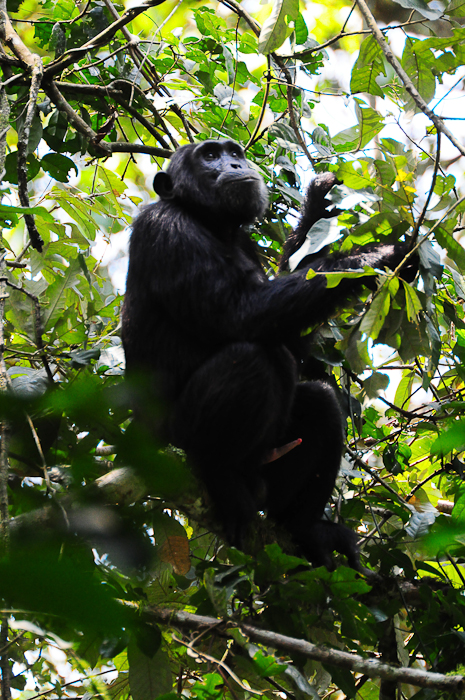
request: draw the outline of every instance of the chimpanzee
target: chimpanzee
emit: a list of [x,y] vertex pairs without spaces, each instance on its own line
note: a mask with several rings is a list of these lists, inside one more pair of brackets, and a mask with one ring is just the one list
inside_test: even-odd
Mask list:
[[[341,412],[334,390],[324,381],[299,382],[297,361],[290,348],[303,330],[328,319],[346,298],[360,289],[364,281],[349,279],[328,290],[324,274],[307,281],[308,267],[270,280],[265,273],[246,227],[266,211],[267,191],[261,176],[249,165],[240,146],[231,140],[206,141],[181,147],[172,157],[168,169],[156,174],[153,186],[160,200],[144,209],[133,223],[126,294],[123,311],[123,338],[128,376],[142,374],[167,407],[161,432],[164,440],[184,449],[191,464],[203,481],[229,544],[242,547],[247,529],[261,509],[288,532],[299,551],[315,565],[330,565],[333,550],[347,555],[350,566],[358,567],[356,536],[350,529],[321,518],[337,477],[344,441]],[[378,246],[341,257],[324,256],[309,263],[317,271],[397,267],[406,253],[406,244]],[[336,180],[329,172],[316,178],[305,198],[299,224],[286,247],[283,268],[287,266],[288,257],[300,247],[312,222],[331,215],[325,196]]]

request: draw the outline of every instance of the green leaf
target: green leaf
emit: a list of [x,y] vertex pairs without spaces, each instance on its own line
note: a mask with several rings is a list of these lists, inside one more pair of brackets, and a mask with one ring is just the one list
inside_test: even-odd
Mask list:
[[268,19],[264,23],[261,30],[258,42],[258,48],[260,52],[266,55],[276,50],[281,46],[292,31],[292,27],[287,26],[286,19],[297,21],[299,16],[299,0],[274,0],[272,12]]
[[[17,166],[18,168],[18,151],[13,152],[8,154],[5,159],[5,173],[4,178],[12,184],[17,185],[18,181]],[[32,180],[36,177],[40,170],[40,164],[35,155],[31,153],[27,158],[27,177],[28,181]]]
[[23,214],[28,214],[37,215],[51,223],[55,222],[53,217],[43,206],[31,207],[11,206],[4,204],[0,204],[0,216],[5,219],[12,218],[12,215],[16,213]]
[[418,318],[418,315],[423,309],[420,299],[418,297],[417,293],[413,287],[403,280],[402,281],[405,295],[407,316],[410,322],[417,322]]
[[29,134],[27,150],[27,153],[30,154],[34,152],[38,146],[42,138],[43,128],[41,120],[39,115],[35,114],[32,121]]
[[47,172],[56,180],[63,182],[68,182],[69,178],[69,174],[73,169],[78,175],[78,169],[74,162],[68,157],[58,153],[48,153],[40,161],[42,169]]
[[263,678],[282,674],[286,669],[286,664],[279,662],[272,656],[267,655],[260,650],[253,655],[253,660],[256,672]]
[[445,248],[449,256],[457,265],[460,270],[465,270],[465,250],[459,242],[455,240],[451,233],[447,231],[442,227],[435,228],[434,234],[435,238],[441,247]]
[[95,240],[97,229],[96,223],[90,215],[91,207],[88,201],[77,196],[70,196],[63,192],[61,193],[56,193],[55,198],[62,208],[79,226],[82,234],[86,235],[87,239],[91,241]]
[[411,392],[413,383],[415,376],[415,372],[408,370],[402,370],[402,377],[398,385],[395,395],[394,400],[394,404],[399,407],[408,410]]
[[46,330],[52,328],[56,321],[61,316],[62,312],[66,305],[66,298],[63,292],[73,284],[80,269],[79,261],[73,260],[63,276],[59,276],[54,283],[49,286],[48,291],[48,305],[43,313],[43,323]]
[[360,162],[347,161],[340,164],[337,173],[338,177],[342,180],[347,187],[357,190],[370,187],[375,188],[377,183],[368,170],[366,163]]
[[438,20],[441,16],[441,11],[430,8],[427,3],[423,0],[393,0],[403,7],[408,9],[417,11],[425,17],[430,20]]
[[18,548],[7,558],[0,559],[0,596],[16,608],[44,613],[70,623],[77,628],[83,630],[98,630],[106,634],[119,635],[122,631],[123,625],[131,620],[131,614],[116,602],[109,587],[102,586],[84,564],[83,557],[76,552],[72,558],[55,551],[53,545],[37,540],[32,548]]
[[295,23],[295,43],[298,45],[304,45],[308,38],[308,29],[304,19],[300,12]]
[[352,93],[364,92],[382,97],[384,97],[384,92],[376,81],[376,78],[385,73],[383,58],[383,54],[377,41],[371,35],[362,42],[357,60],[352,70],[350,88]]
[[[362,340],[362,335],[359,329],[355,329],[350,335],[345,349],[345,356],[355,374],[361,374],[367,367],[371,367],[371,361],[368,349],[368,336]],[[342,345],[340,349],[344,349],[344,345]]]
[[373,340],[376,340],[378,336],[390,307],[390,296],[387,283],[382,285],[361,322],[360,329],[361,333],[366,335]]
[[447,426],[446,430],[442,430],[439,436],[432,445],[431,450],[432,454],[444,456],[453,451],[459,452],[465,449],[465,420],[462,419],[458,421],[454,421],[452,425]]
[[321,156],[326,157],[330,156],[334,154],[334,149],[332,145],[330,136],[325,130],[320,127],[316,127],[312,134],[312,140],[313,144]]
[[[409,76],[418,92],[420,93],[425,101],[429,103],[435,94],[436,88],[436,81],[433,69],[435,66],[435,58],[434,53],[430,50],[415,51],[421,45],[421,41],[407,37],[402,57],[402,66]],[[404,90],[405,100],[406,104],[404,109],[411,111],[418,112],[420,109],[408,92]],[[410,0],[402,0],[402,2],[410,2]]]
[[258,47],[258,40],[256,36],[250,32],[246,31],[241,34],[238,49],[241,53],[248,54],[253,54],[257,53]]
[[307,272],[306,278],[309,280],[321,276],[326,277],[327,288],[329,289],[337,286],[345,279],[354,279],[375,276],[379,273],[366,265],[362,271],[344,271],[340,272],[336,271],[332,272],[318,272],[312,269]]
[[386,390],[389,385],[390,381],[389,376],[383,373],[377,372],[373,372],[370,377],[369,377],[363,381],[363,386],[367,395],[371,399],[376,398],[382,391]]
[[133,700],[154,700],[160,696],[169,693],[173,687],[173,679],[168,656],[164,651],[160,650],[156,653],[154,657],[150,658],[143,653],[135,643],[131,642],[128,647],[129,673],[129,683]]

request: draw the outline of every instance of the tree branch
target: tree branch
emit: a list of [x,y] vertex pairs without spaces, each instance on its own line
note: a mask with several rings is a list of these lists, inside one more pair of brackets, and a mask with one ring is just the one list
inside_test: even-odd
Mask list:
[[[6,10],[6,5],[3,1],[0,5],[0,39],[6,43],[19,60],[31,73],[31,82],[25,119],[18,135],[18,159],[17,163],[18,177],[18,192],[21,205],[30,208],[29,199],[27,189],[27,162],[29,134],[36,107],[37,98],[43,75],[43,70],[41,58],[29,50],[14,30]],[[25,213],[24,217],[32,246],[41,253],[43,246],[43,241],[36,227],[33,215]]]
[[174,151],[168,149],[123,142],[108,142],[99,140],[97,134],[77,113],[67,101],[58,88],[56,82],[52,81],[45,85],[44,89],[48,96],[58,109],[66,114],[70,122],[76,130],[85,136],[94,146],[97,152],[97,157],[109,157],[113,153],[119,152],[136,153],[144,153],[155,157],[170,158]]
[[[9,519],[8,479],[9,469],[8,453],[9,433],[9,427],[6,421],[1,421],[0,426],[0,531],[1,535],[0,542],[0,550],[3,557],[9,552],[9,540],[10,536]],[[8,378],[4,356],[4,322],[5,302],[8,296],[5,284],[5,260],[6,251],[1,248],[0,253],[0,391],[5,392],[8,386]],[[0,640],[0,647],[2,651],[0,658],[1,686],[1,694],[2,700],[11,700],[10,679],[10,665],[7,651],[3,651],[8,647],[8,615],[4,614],[1,619]]]
[[174,151],[142,144],[138,144],[123,142],[103,142],[109,149],[111,153],[121,152],[122,153],[141,153],[161,158],[169,158],[173,155]]
[[[25,119],[23,124],[18,134],[18,141],[17,145],[18,153],[17,165],[18,181],[18,194],[22,207],[30,207],[28,192],[28,182],[27,163],[29,136],[32,123],[35,113],[37,100],[43,74],[42,62],[39,56],[31,54],[33,62],[30,90]],[[31,244],[37,251],[42,252],[44,242],[39,233],[36,226],[33,214],[25,214],[24,218],[28,231]]]
[[[326,647],[313,644],[305,640],[290,637],[267,630],[245,623],[235,624],[231,621],[224,621],[225,627],[232,626],[237,627],[249,638],[266,646],[284,650],[290,653],[298,653],[308,658],[366,675],[371,678],[379,678],[389,680],[393,682],[410,684],[421,688],[433,688],[445,691],[456,691],[465,688],[465,677],[461,675],[447,675],[410,668],[398,667],[383,663],[373,658],[364,658],[358,655]],[[218,627],[218,619],[186,612],[152,607],[147,607],[144,612],[155,621],[191,629],[199,629],[211,627]]]

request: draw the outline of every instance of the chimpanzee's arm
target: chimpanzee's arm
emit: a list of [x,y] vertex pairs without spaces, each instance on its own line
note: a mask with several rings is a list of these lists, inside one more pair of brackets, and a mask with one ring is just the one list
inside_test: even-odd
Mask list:
[[280,271],[287,270],[290,257],[301,247],[305,240],[308,232],[315,223],[321,219],[326,219],[340,214],[342,210],[334,209],[328,211],[327,207],[331,205],[331,201],[325,198],[327,194],[335,184],[340,184],[334,173],[326,172],[318,175],[312,180],[307,190],[302,208],[300,212],[300,217],[296,227],[293,232],[289,235],[284,245],[284,250],[279,267]]
[[[363,279],[346,279],[334,289],[327,289],[325,276],[319,276],[311,280],[306,280],[306,270],[268,281],[260,268],[245,256],[241,248],[232,244],[225,245],[192,221],[190,217],[170,211],[169,228],[161,221],[153,220],[149,211],[147,221],[141,218],[135,223],[131,251],[132,266],[140,290],[147,289],[146,304],[153,305],[175,326],[182,328],[183,332],[198,335],[208,341],[247,340],[285,341],[288,335],[328,318],[347,297],[357,291],[363,284]],[[324,258],[318,261],[319,271],[359,269],[366,265],[379,268],[398,266],[405,253],[404,247],[387,245],[340,258]]]

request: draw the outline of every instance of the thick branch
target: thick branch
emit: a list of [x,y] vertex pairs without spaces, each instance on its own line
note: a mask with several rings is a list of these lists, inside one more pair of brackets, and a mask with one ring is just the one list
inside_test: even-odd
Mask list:
[[[160,132],[143,116],[139,110],[129,104],[126,100],[126,96],[123,90],[116,87],[113,83],[107,86],[76,84],[59,81],[54,81],[53,84],[60,92],[72,92],[74,96],[85,94],[101,98],[107,98],[111,96],[116,102],[134,118],[138,120],[146,129],[160,144],[165,150],[169,150],[169,146]],[[125,81],[114,81],[114,83],[121,83],[131,90],[131,84]],[[76,113],[67,102],[66,113],[69,114],[71,109],[76,116]],[[62,99],[61,103],[64,106],[65,97],[61,95]],[[142,94],[146,101],[149,102],[138,88],[137,92]],[[156,117],[159,116],[154,109]]]
[[[291,653],[298,653],[308,658],[366,675],[372,678],[379,678],[426,688],[433,688],[445,691],[454,691],[461,690],[465,685],[465,677],[461,675],[446,675],[409,668],[401,668],[389,665],[372,658],[364,658],[358,655],[313,644],[305,640],[290,637],[244,623],[235,625],[251,639],[270,647],[281,649]],[[210,627],[218,627],[219,619],[194,614],[183,611],[155,608],[146,608],[145,613],[155,621],[191,629],[204,629]]]
[[376,22],[365,0],[356,0],[357,5],[373,35],[384,54],[386,59],[404,84],[405,88],[421,111],[431,120],[438,130],[444,134],[459,151],[463,155],[465,155],[465,148],[454,136],[445,125],[442,119],[434,113],[417,90],[407,74],[391,50]]
[[[22,207],[29,207],[27,163],[29,135],[36,108],[37,100],[43,74],[42,62],[39,56],[31,54],[33,62],[31,82],[28,102],[25,119],[18,135],[18,142],[17,146],[18,150],[17,170],[18,176],[18,194]],[[31,244],[35,249],[41,252],[43,248],[43,241],[37,229],[33,214],[25,214],[24,217],[28,231]]]
[[121,152],[122,153],[143,153],[154,157],[165,158],[171,158],[174,152],[170,150],[146,145],[123,142],[111,142],[113,143],[104,142],[109,149],[111,153]]
[[[3,553],[7,552],[9,547],[9,524],[8,473],[9,467],[8,458],[9,426],[4,420],[0,424],[0,551]],[[4,326],[5,302],[9,295],[5,284],[6,280],[5,271],[6,271],[5,260],[6,251],[0,248],[0,391],[5,392],[8,387],[9,382],[4,355],[5,344],[4,337]]]
[[84,135],[94,146],[97,152],[97,157],[107,157],[116,152],[139,153],[145,153],[155,157],[170,158],[173,152],[167,149],[123,142],[108,142],[99,140],[97,134],[77,113],[64,97],[61,93],[54,80],[44,87],[48,96],[58,109],[66,114],[70,122],[78,132]]
[[[9,520],[8,476],[9,470],[8,452],[9,432],[9,427],[6,421],[1,421],[0,426],[0,547],[2,555],[8,554],[10,537]],[[5,391],[8,385],[8,378],[4,356],[4,337],[3,330],[4,324],[5,302],[8,296],[5,284],[5,257],[6,251],[1,248],[0,253],[0,390]],[[1,688],[1,700],[11,700],[10,669],[10,664],[8,652],[8,615],[4,614],[1,619],[0,642],[0,648],[3,652],[0,656]]]
[[45,92],[58,109],[60,111],[66,114],[70,123],[74,126],[77,131],[86,137],[90,141],[98,145],[103,151],[107,151],[109,156],[109,150],[105,142],[98,143],[98,140],[96,132],[80,117],[67,101],[58,89],[55,83],[52,81],[44,86]]
[[[4,6],[0,6],[0,39],[7,44],[14,54],[31,73],[31,82],[25,119],[18,137],[18,193],[22,207],[29,207],[29,199],[27,189],[27,155],[29,135],[32,122],[35,113],[37,98],[43,75],[43,70],[41,58],[29,50],[14,30]],[[42,251],[43,241],[36,227],[33,215],[26,213],[24,217],[32,246],[40,252]]]

